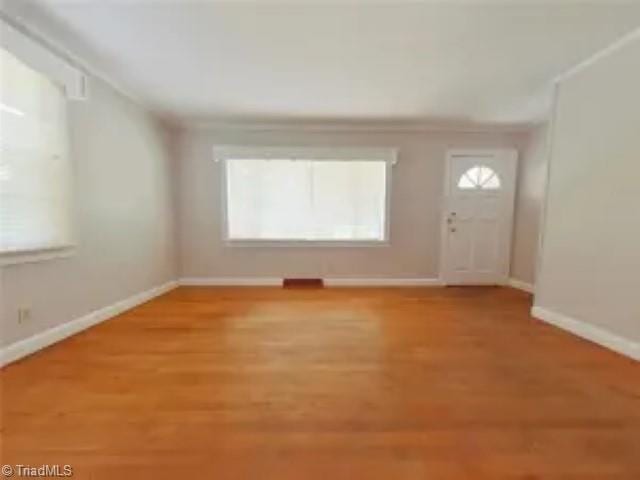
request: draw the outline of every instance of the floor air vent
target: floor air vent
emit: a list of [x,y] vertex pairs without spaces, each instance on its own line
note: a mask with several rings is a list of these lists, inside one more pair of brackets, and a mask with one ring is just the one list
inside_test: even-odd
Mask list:
[[283,288],[311,288],[309,289],[318,288],[323,288],[324,286],[323,280],[320,278],[284,278],[283,281]]

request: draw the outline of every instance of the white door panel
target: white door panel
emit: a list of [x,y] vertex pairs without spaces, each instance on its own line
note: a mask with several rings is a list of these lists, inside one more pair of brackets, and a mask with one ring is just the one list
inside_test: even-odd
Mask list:
[[446,191],[442,241],[443,246],[442,261],[443,280],[448,284],[502,284],[507,280],[510,252],[517,160],[517,153],[511,149],[501,151],[449,152],[447,159]]
[[452,263],[452,268],[457,272],[469,270],[473,261],[472,250],[472,246],[470,240],[471,236],[467,233],[473,226],[469,224],[461,224],[457,226],[458,230],[462,234],[451,237],[450,244]]
[[476,230],[474,263],[474,269],[479,272],[490,273],[496,269],[498,253],[498,234],[495,220],[479,220],[475,226]]

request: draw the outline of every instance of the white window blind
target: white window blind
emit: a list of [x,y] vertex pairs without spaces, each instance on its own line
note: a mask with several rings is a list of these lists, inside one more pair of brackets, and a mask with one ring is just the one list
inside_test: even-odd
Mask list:
[[1,88],[0,92],[0,254],[7,254],[52,249],[71,245],[71,172],[68,149],[66,102],[62,88],[28,66],[4,49],[0,49]]
[[350,159],[342,160],[324,159],[231,158],[226,160],[226,203],[227,235],[230,240],[295,241],[366,241],[381,242],[386,240],[387,205],[389,165],[387,161]]

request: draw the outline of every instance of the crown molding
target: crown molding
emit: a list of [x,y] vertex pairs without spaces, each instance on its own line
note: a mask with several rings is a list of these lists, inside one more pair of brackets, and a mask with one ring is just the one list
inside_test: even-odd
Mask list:
[[157,116],[139,96],[120,82],[104,72],[97,64],[98,62],[89,60],[87,55],[81,55],[73,51],[66,45],[71,42],[61,40],[62,34],[54,34],[46,13],[37,5],[30,0],[23,0],[19,3],[0,1],[0,19],[74,68],[89,76],[99,80],[114,91],[131,101],[148,113]]
[[91,77],[96,78],[116,92],[131,101],[158,120],[162,126],[176,131],[185,130],[238,130],[252,132],[284,131],[289,132],[410,133],[486,133],[503,134],[526,133],[545,122],[544,118],[518,123],[487,123],[464,119],[441,119],[428,117],[408,119],[380,118],[374,119],[352,118],[322,118],[318,119],[265,117],[251,117],[213,116],[202,119],[183,117],[155,109],[132,89],[104,71],[97,55],[89,50],[81,53],[68,47],[73,43],[71,33],[62,25],[58,24],[43,7],[32,0],[22,0],[15,2],[0,1],[0,18],[75,68]]
[[569,69],[555,78],[553,83],[557,85],[574,76],[602,59],[607,57],[624,47],[628,44],[635,40],[640,39],[640,27],[637,27],[611,44],[598,51],[592,55]]
[[208,130],[262,132],[282,131],[293,132],[309,132],[392,133],[419,133],[430,132],[453,133],[527,133],[545,121],[517,124],[486,124],[470,122],[458,122],[436,121],[427,119],[405,120],[344,120],[334,119],[307,121],[299,119],[277,120],[244,120],[222,119],[200,120],[178,120],[174,119],[172,123],[188,130]]

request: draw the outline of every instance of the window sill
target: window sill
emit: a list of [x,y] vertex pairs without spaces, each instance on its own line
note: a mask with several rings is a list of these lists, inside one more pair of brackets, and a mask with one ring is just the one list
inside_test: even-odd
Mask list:
[[52,260],[66,258],[74,256],[76,252],[76,246],[66,246],[49,249],[37,250],[18,252],[9,252],[0,254],[0,266],[7,266],[21,264],[42,262]]
[[228,247],[253,248],[372,248],[389,247],[391,243],[387,240],[383,240],[379,241],[375,240],[351,241],[340,240],[330,241],[321,241],[303,240],[299,241],[285,240],[226,240],[224,245]]

